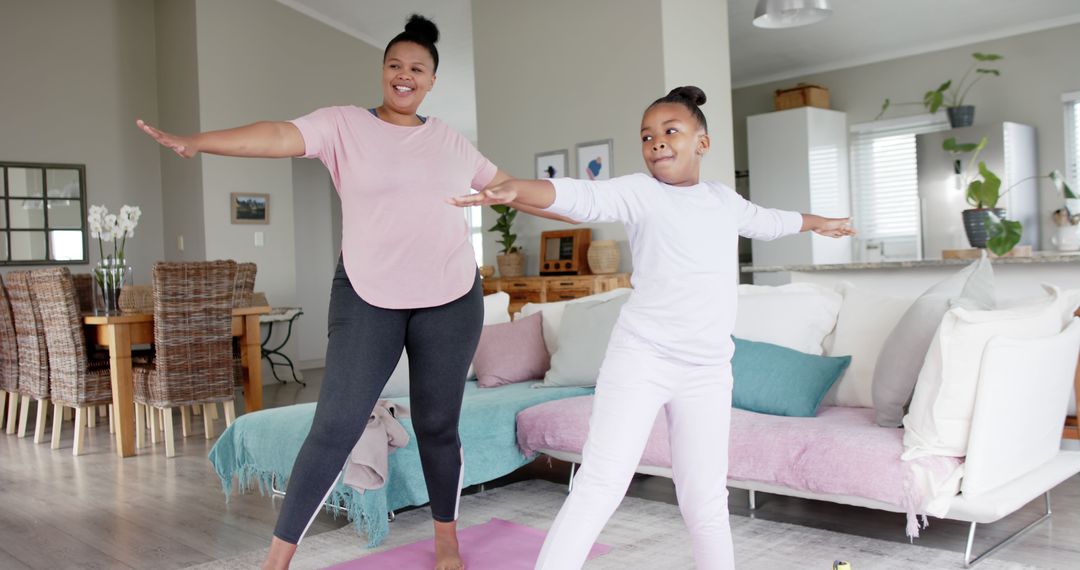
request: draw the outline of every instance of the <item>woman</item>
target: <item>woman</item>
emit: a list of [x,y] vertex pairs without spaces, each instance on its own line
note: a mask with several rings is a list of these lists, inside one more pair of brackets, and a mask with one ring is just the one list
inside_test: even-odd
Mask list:
[[352,106],[324,108],[290,122],[260,122],[242,127],[184,137],[162,132],[140,121],[137,125],[160,143],[186,158],[201,152],[229,156],[318,158],[327,166],[342,201],[343,227],[342,252],[331,291],[326,369],[312,428],[297,458],[264,568],[287,568],[301,538],[324,503],[403,349],[409,352],[411,412],[433,514],[437,570],[457,570],[465,567],[457,549],[456,523],[463,464],[457,428],[467,370],[475,352],[483,322],[482,292],[468,231],[460,211],[445,202],[465,188],[483,189],[509,179],[459,134],[437,119],[419,116],[416,111],[434,85],[438,61],[436,25],[414,14],[401,33],[389,42],[383,55],[383,104],[370,110]]

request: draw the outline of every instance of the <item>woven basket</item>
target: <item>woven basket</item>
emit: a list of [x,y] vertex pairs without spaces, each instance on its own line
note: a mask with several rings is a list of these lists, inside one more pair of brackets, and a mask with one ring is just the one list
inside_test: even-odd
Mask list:
[[524,254],[520,252],[509,254],[498,255],[496,259],[499,270],[500,277],[519,277],[524,275]]
[[130,285],[122,288],[118,300],[118,304],[122,312],[127,313],[137,313],[148,314],[154,312],[153,289],[152,285]]
[[587,253],[587,257],[590,270],[595,274],[612,274],[618,271],[620,260],[620,253],[615,240],[598,240],[591,243]]

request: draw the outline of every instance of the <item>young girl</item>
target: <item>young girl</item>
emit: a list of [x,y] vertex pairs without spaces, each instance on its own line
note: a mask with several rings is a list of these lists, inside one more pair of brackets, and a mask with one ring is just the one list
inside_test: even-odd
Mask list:
[[580,568],[599,533],[624,496],[661,406],[666,410],[675,485],[681,511],[691,534],[698,569],[733,569],[734,562],[728,517],[726,484],[732,379],[730,361],[734,348],[730,335],[734,326],[738,284],[737,236],[772,239],[809,230],[834,238],[853,234],[847,221],[755,206],[718,182],[699,182],[701,160],[710,147],[705,117],[699,107],[706,97],[698,87],[679,87],[646,108],[641,125],[642,154],[650,174],[635,174],[603,181],[564,179],[502,182],[476,194],[451,200],[456,205],[520,203],[580,221],[619,221],[625,224],[633,256],[633,291],[618,319],[599,375],[583,461],[570,494],[550,530],[535,568],[547,570],[566,570]]

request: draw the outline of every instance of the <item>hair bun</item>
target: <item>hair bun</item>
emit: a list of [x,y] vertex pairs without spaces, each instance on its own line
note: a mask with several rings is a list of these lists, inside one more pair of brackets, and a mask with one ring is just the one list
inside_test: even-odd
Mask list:
[[406,32],[420,36],[432,44],[438,43],[439,37],[439,31],[434,22],[418,14],[412,14],[409,18],[404,27]]
[[685,99],[698,106],[704,105],[707,99],[703,90],[696,86],[681,86],[671,90],[668,95],[670,97],[676,97]]

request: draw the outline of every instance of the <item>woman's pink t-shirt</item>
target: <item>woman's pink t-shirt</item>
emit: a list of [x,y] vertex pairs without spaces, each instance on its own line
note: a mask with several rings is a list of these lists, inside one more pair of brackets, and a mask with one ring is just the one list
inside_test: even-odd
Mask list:
[[356,106],[325,107],[291,122],[300,130],[305,143],[305,158],[319,158],[329,171],[342,203],[342,253],[345,269],[356,292],[367,302],[381,308],[402,309],[439,306],[459,298],[470,290],[476,277],[476,264],[468,227],[461,209],[446,203],[446,198],[466,194],[469,188],[482,189],[493,179],[498,169],[466,139],[434,116],[415,128],[391,124],[374,116],[370,111]]

